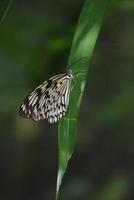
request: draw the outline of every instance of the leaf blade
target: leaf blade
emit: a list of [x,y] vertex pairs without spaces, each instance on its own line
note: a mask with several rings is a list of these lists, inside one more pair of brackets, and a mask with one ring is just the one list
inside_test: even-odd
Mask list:
[[[103,18],[108,7],[111,1],[107,0],[86,0],[81,13],[76,30],[74,37],[70,54],[69,61],[68,63],[72,63],[76,60],[78,60],[83,57],[89,57],[86,61],[79,63],[74,64],[72,67],[73,72],[82,71],[84,71],[75,77],[76,83],[70,97],[70,103],[68,111],[66,115],[59,123],[58,135],[59,151],[59,165],[57,182],[56,195],[56,200],[58,199],[58,195],[60,186],[62,182],[62,179],[67,168],[68,162],[71,157],[73,153],[74,149],[76,134],[76,129],[79,110],[85,86],[87,73],[88,71],[88,65],[91,59],[98,35],[99,34],[102,23]],[[76,86],[77,89],[75,89]]]
[[0,22],[1,24],[4,19],[11,5],[12,1],[13,0],[3,0],[3,1],[0,8]]

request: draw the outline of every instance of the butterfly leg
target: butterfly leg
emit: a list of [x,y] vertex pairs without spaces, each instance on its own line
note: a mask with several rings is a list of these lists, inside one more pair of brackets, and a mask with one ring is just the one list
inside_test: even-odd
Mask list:
[[81,89],[76,86],[76,83],[74,79],[72,79],[73,86],[72,84],[71,90],[71,92],[74,87],[77,91],[81,91],[81,94],[85,93],[82,91],[81,90]]

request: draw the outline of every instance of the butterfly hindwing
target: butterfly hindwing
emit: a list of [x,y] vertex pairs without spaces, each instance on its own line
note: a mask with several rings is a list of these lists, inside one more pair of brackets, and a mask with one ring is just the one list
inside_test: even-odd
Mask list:
[[68,76],[67,71],[66,73],[57,75],[53,77],[47,81],[44,82],[36,88],[35,89],[31,94],[27,96],[20,108],[20,115],[27,118],[31,118],[35,121],[44,120],[42,119],[47,119],[49,123],[54,123],[64,116],[68,106],[69,100],[71,81],[72,77],[70,73]]

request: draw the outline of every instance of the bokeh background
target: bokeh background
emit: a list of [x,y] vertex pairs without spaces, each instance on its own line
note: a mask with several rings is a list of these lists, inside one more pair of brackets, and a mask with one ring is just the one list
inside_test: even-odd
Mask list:
[[[57,170],[58,149],[57,144],[57,125],[49,125],[46,121],[35,123],[30,120],[26,120],[19,117],[18,112],[19,107],[23,99],[33,88],[46,79],[56,73],[64,72],[66,65],[77,21],[83,4],[83,0],[63,0],[47,1],[15,0],[13,3],[6,18],[0,26],[0,199],[5,200],[35,200],[54,199]],[[60,195],[60,199],[79,200],[85,199],[98,200],[134,200],[134,2],[130,0],[121,0],[116,6],[112,7],[106,16],[96,46],[90,67],[84,96],[82,102],[79,119],[75,152],[69,164],[67,172],[65,176]]]

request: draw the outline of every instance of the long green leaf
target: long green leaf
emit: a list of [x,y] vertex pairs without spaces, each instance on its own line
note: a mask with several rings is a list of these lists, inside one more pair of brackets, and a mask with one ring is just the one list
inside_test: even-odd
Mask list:
[[76,130],[78,114],[82,96],[83,94],[85,85],[86,77],[88,70],[89,66],[89,62],[91,59],[97,38],[102,24],[102,20],[108,8],[110,1],[111,0],[86,0],[83,7],[78,23],[74,37],[74,38],[69,59],[69,64],[72,63],[80,58],[84,57],[88,57],[88,59],[82,60],[71,67],[73,71],[74,72],[79,71],[83,71],[81,74],[81,72],[77,74],[74,78],[75,80],[75,84],[70,96],[70,103],[68,111],[65,117],[61,120],[60,121],[58,131],[59,153],[59,164],[57,181],[56,196],[56,200],[58,199],[58,195],[60,186],[62,182],[62,179],[67,167],[68,162],[72,155],[74,148],[75,141],[76,135]]
[[0,4],[0,24],[2,22],[8,11],[12,2],[12,0],[3,0]]

